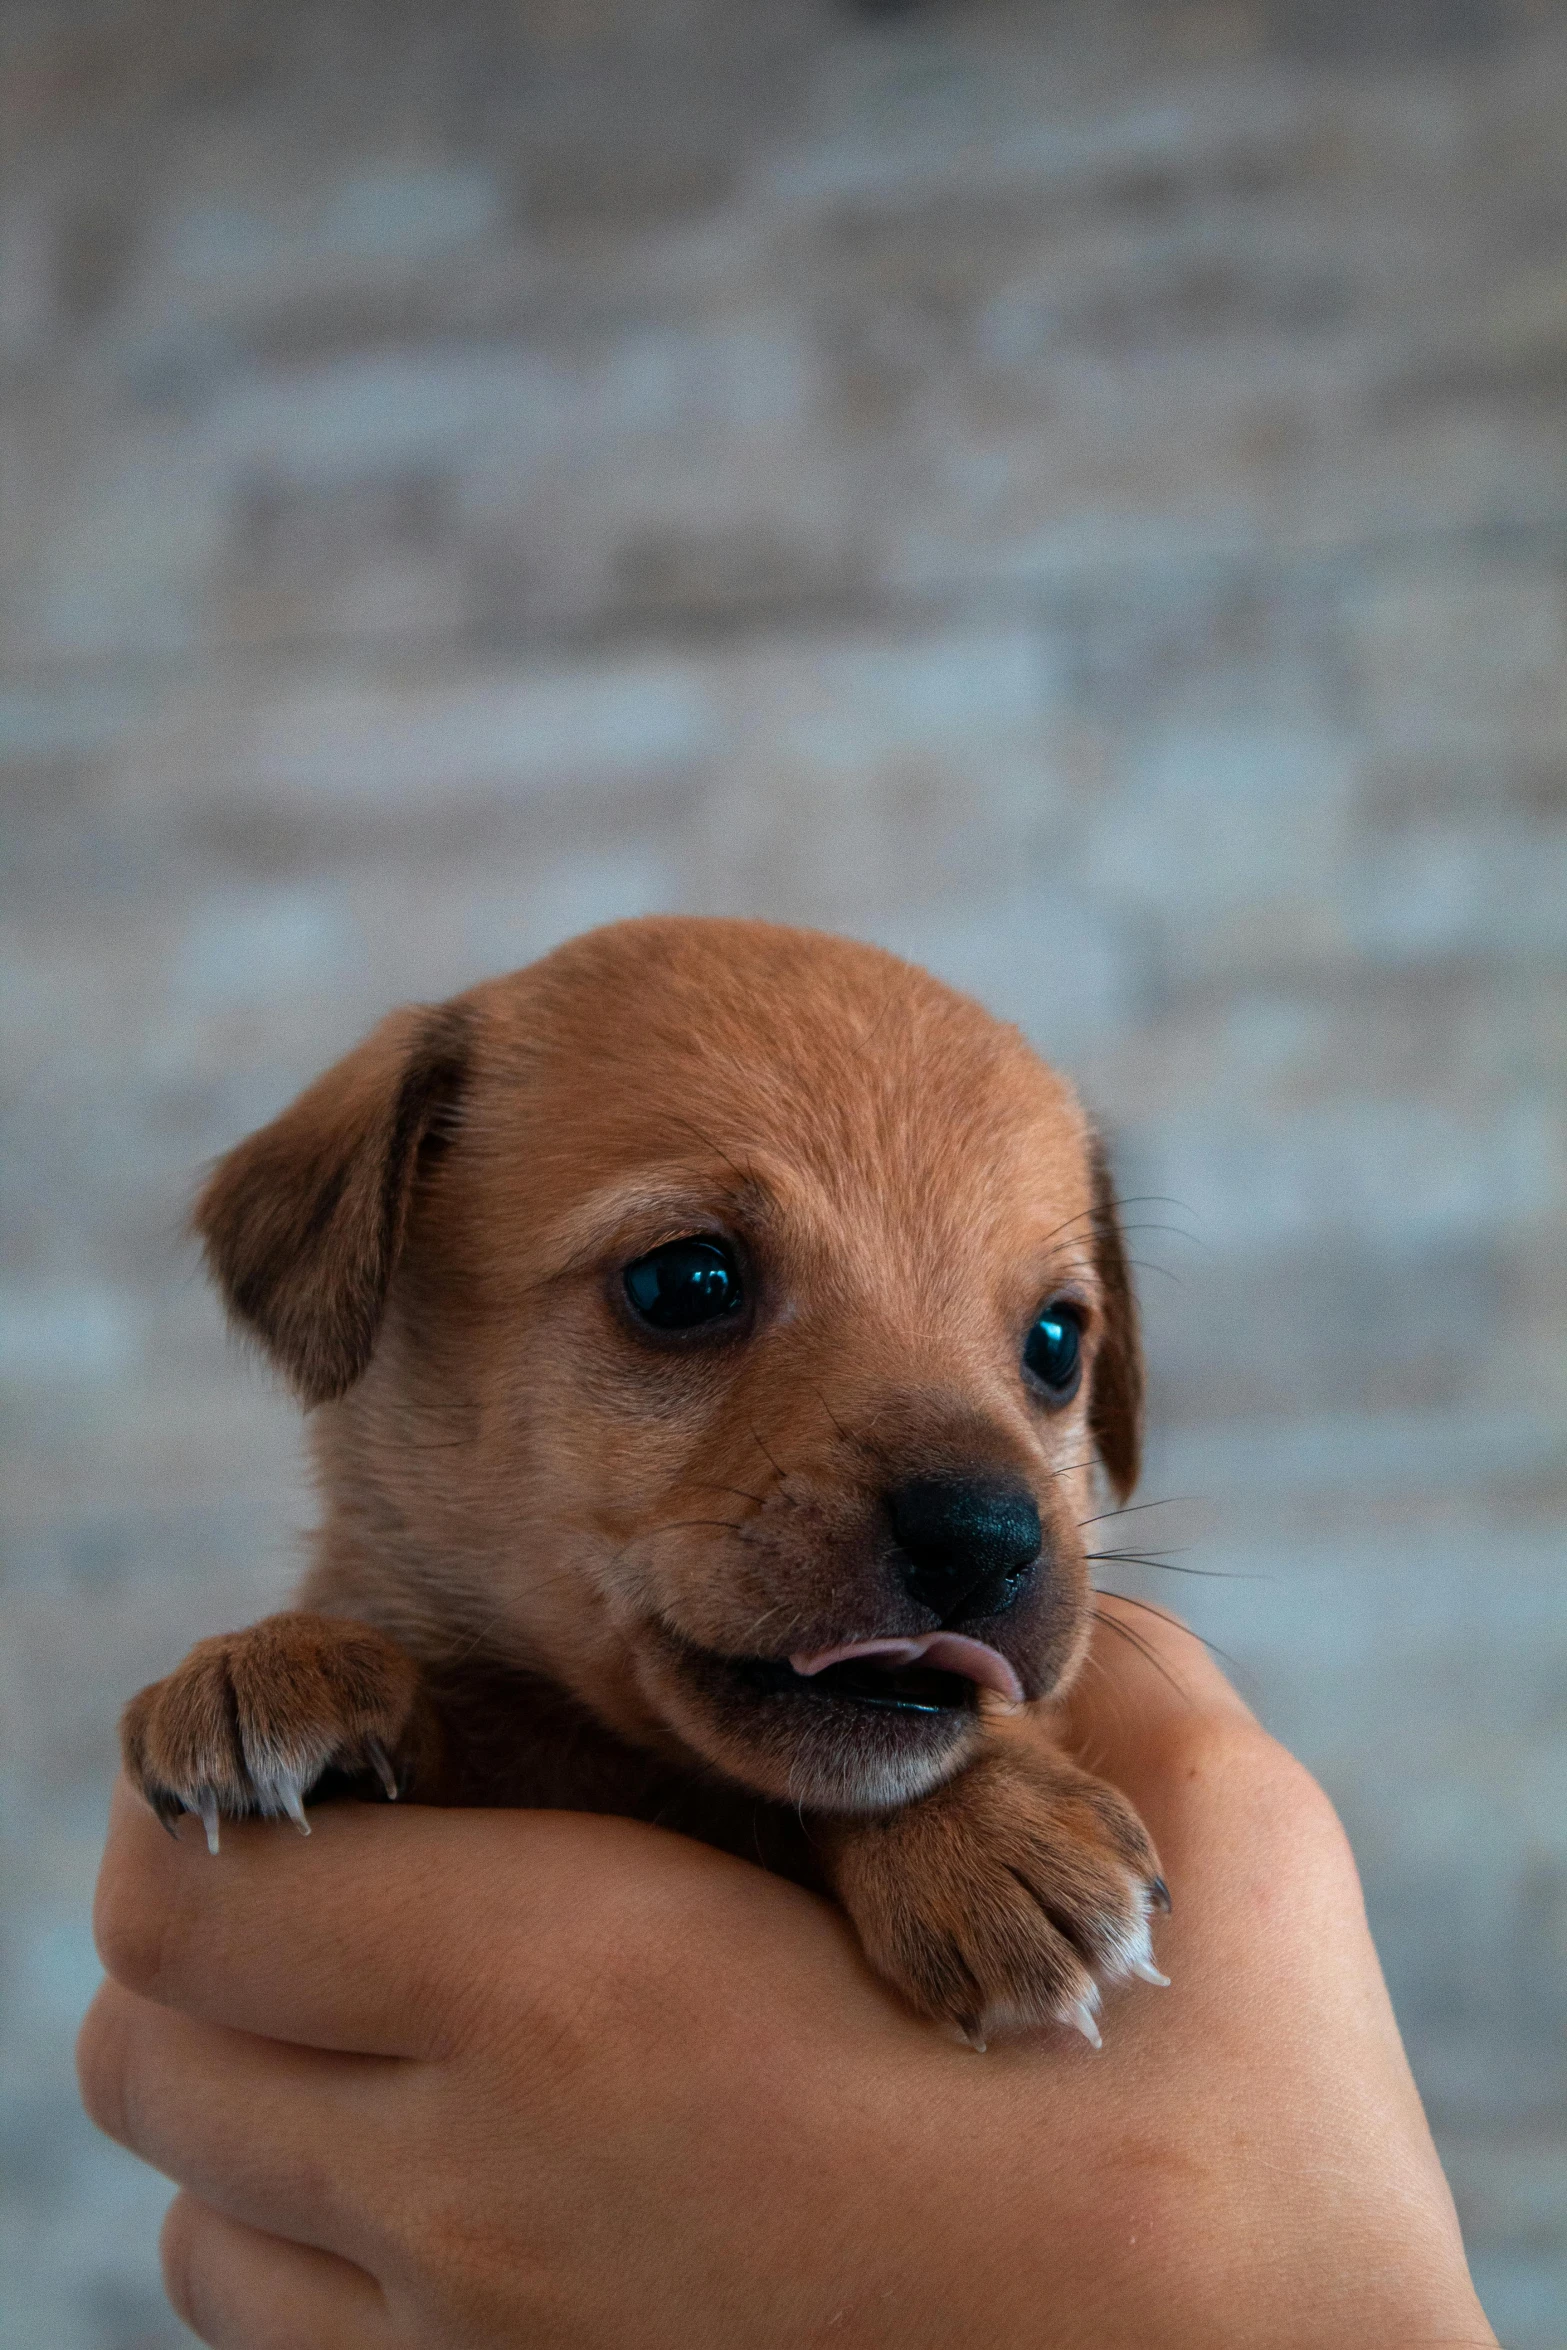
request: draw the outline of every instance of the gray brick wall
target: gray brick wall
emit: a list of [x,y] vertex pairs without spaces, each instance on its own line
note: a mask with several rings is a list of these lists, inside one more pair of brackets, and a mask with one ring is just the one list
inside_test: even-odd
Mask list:
[[0,1594],[0,1828],[5,1876],[0,2341],[34,2350],[164,2350],[151,2243],[163,2192],[75,2117],[67,2049],[96,1973],[84,1925],[120,1698],[190,1642],[275,1600],[308,1514],[290,1409],[228,1346],[178,1235],[191,1174],[401,997],[436,995],[601,918],[661,907],[769,912],[878,936],[973,988],[1073,1068],[1114,1131],[1125,1189],[1174,1200],[1140,1212],[1156,1437],[1142,1527],[1210,1580],[1152,1571],[1136,1589],[1180,1601],[1339,1800],[1361,1855],[1379,1941],[1494,2321],[1516,2350],[1567,2344],[1567,1129],[1567,13],[1552,0],[968,0],[876,16],[795,0],[457,0],[13,0],[0,19],[0,757],[4,763],[5,1272],[0,1329],[8,1449]]

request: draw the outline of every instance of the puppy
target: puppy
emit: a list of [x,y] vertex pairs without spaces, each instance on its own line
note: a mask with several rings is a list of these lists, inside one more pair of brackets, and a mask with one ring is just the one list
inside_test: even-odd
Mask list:
[[1137,1477],[1142,1381],[1134,1299],[1105,1163],[1070,1088],[979,1006],[883,952],[810,932],[724,920],[650,919],[602,929],[439,1007],[399,1010],[278,1118],[219,1162],[194,1211],[210,1268],[237,1323],[263,1345],[305,1404],[325,1511],[296,1610],[198,1645],[174,1674],[133,1699],[121,1724],[127,1771],[165,1822],[198,1813],[215,1852],[221,1816],[292,1816],[312,1791],[620,1813],[673,1826],[835,1894],[876,1970],[917,2010],[970,2038],[1057,2020],[1094,2041],[1102,1986],[1153,1970],[1148,1917],[1168,1900],[1147,1834],[1122,1797],[1038,1740],[1008,1734],[1013,1709],[1061,1695],[1084,1660],[1092,1613],[1083,1539],[1100,1472],[1123,1500]]

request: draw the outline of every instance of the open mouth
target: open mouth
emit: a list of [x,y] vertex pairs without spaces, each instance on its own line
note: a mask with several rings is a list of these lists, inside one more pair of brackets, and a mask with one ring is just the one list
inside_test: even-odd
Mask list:
[[648,1695],[673,1733],[740,1784],[775,1801],[842,1816],[881,1811],[925,1792],[959,1764],[980,1730],[982,1707],[1023,1702],[1024,1692],[1017,1672],[1001,1651],[959,1633],[869,1637],[779,1657],[728,1653],[693,1643],[665,1621],[657,1624],[657,1646],[647,1649]]
[[900,1712],[932,1714],[972,1711],[978,1707],[978,1685],[955,1673],[916,1665],[887,1667],[872,1661],[845,1661],[808,1677],[798,1672],[788,1660],[756,1659],[739,1667],[742,1676],[754,1687],[769,1694],[787,1694]]
[[962,1635],[941,1632],[914,1638],[867,1640],[790,1658],[749,1660],[738,1668],[751,1685],[773,1694],[787,1694],[900,1712],[934,1714],[976,1711],[981,1689],[989,1688],[1014,1705],[1022,1701],[1023,1691],[1013,1666],[992,1647]]

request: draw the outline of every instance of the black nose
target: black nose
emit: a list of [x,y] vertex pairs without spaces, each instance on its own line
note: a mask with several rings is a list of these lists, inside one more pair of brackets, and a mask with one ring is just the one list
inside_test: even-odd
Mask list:
[[1041,1523],[1035,1498],[1022,1487],[1000,1482],[955,1478],[913,1481],[888,1495],[895,1536],[907,1560],[902,1577],[909,1594],[947,1623],[999,1613],[1017,1600],[1041,1551]]

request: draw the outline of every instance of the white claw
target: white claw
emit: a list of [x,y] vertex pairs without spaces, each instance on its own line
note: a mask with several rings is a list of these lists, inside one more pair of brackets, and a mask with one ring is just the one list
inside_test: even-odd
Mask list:
[[1086,1998],[1075,2003],[1063,2020],[1076,2028],[1097,2052],[1102,2049],[1102,2039],[1096,2023],[1093,2010]]
[[291,1818],[302,1835],[309,1836],[311,1831],[298,1788],[291,1783],[285,1783],[281,1790],[281,1799],[285,1812]]
[[374,1769],[389,1801],[395,1803],[399,1798],[399,1789],[396,1776],[386,1752],[379,1740],[365,1739],[365,1748]]
[[1168,1987],[1171,1979],[1161,1972],[1147,1960],[1137,1956],[1128,1962],[1132,1973],[1147,1983],[1161,1987]]
[[204,1827],[209,1854],[217,1856],[220,1850],[219,1817],[215,1796],[210,1792],[204,1792],[198,1800],[198,1811]]

